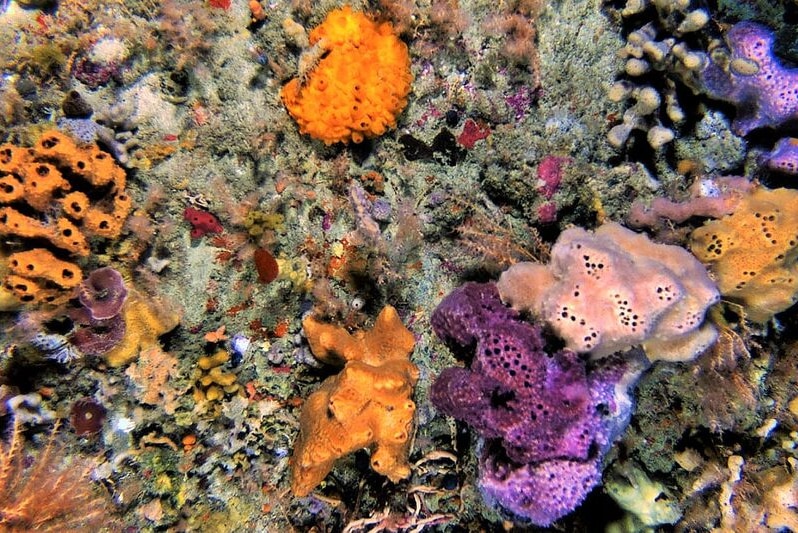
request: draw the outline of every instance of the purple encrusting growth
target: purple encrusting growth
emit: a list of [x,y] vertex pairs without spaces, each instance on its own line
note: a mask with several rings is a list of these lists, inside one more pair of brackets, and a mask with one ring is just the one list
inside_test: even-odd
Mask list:
[[126,330],[126,324],[122,315],[118,315],[105,319],[97,319],[92,317],[89,308],[72,309],[69,314],[75,325],[75,329],[69,337],[70,343],[84,355],[99,356],[104,355],[119,344],[124,337]]
[[764,158],[769,169],[793,175],[798,175],[798,138],[783,138],[777,143],[772,151],[766,154]]
[[548,525],[576,508],[601,479],[601,463],[613,440],[628,425],[632,403],[625,390],[643,369],[627,358],[611,357],[604,359],[588,372],[587,364],[573,352],[565,349],[548,355],[540,327],[520,320],[518,313],[501,303],[495,284],[467,283],[446,297],[432,315],[432,326],[438,336],[454,350],[477,349],[470,369],[450,368],[443,371],[432,387],[431,399],[439,410],[471,425],[483,437],[488,439],[481,456],[480,486],[487,499],[538,525]]
[[78,288],[78,298],[83,307],[70,310],[69,315],[76,326],[70,337],[69,341],[84,355],[103,355],[119,344],[123,338],[126,330],[126,323],[121,311],[127,298],[128,292],[123,276],[112,267],[102,267],[91,272]]
[[78,290],[78,297],[80,302],[87,310],[93,319],[101,320],[113,318],[119,314],[127,296],[128,292],[122,275],[112,267],[102,267],[91,272],[87,278],[81,284]]
[[709,60],[701,75],[706,93],[711,97],[735,104],[737,115],[732,126],[737,135],[745,135],[755,129],[763,127],[776,127],[789,121],[798,119],[798,69],[784,67],[773,53],[774,33],[765,26],[751,22],[742,22],[735,25],[727,32],[726,39],[733,55],[728,67]]

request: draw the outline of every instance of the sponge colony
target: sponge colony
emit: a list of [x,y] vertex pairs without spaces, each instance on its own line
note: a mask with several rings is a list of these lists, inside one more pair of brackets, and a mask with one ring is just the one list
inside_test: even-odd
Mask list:
[[760,187],[743,199],[735,212],[718,220],[711,221],[694,231],[691,236],[691,249],[698,259],[707,265],[724,297],[743,306],[747,317],[754,322],[765,323],[776,314],[792,306],[798,299],[798,191],[783,188],[772,190]]
[[349,6],[330,12],[324,22],[309,34],[311,49],[304,54],[321,60],[307,73],[301,72],[299,77],[288,82],[281,91],[283,101],[290,114],[297,122],[301,132],[330,144],[337,142],[361,142],[364,138],[381,136],[388,128],[395,127],[397,115],[404,109],[412,80],[409,55],[406,45],[395,35],[392,27],[389,23],[377,24],[363,13],[353,12]]
[[680,247],[658,244],[615,223],[609,223],[590,233],[580,228],[571,228],[562,233],[552,249],[550,265],[518,263],[503,273],[497,285],[502,299],[518,310],[528,310],[547,323],[566,341],[566,348],[598,358],[642,343],[650,360],[682,361],[692,359],[713,343],[717,333],[713,326],[703,323],[705,310],[719,301],[718,291],[701,264],[688,252]]
[[295,443],[292,459],[292,492],[299,497],[307,495],[327,476],[337,459],[365,447],[371,448],[371,467],[395,482],[410,476],[408,459],[415,409],[412,399],[413,388],[419,377],[419,370],[409,359],[415,344],[414,336],[402,323],[394,307],[386,306],[379,315],[372,329],[351,334],[344,328],[320,322],[309,316],[302,323],[314,356],[322,361],[335,364],[345,363],[340,374],[330,377],[305,401],[300,418],[300,431]]
[[9,144],[0,145],[0,236],[15,249],[23,250],[7,256],[7,273],[3,282],[5,290],[10,291],[20,302],[28,304],[53,303],[70,298],[70,290],[82,280],[82,271],[75,261],[90,256],[90,239],[116,239],[131,208],[131,199],[125,192],[126,173],[111,156],[94,145],[79,145],[68,136],[56,130],[46,130],[33,147],[27,148]]

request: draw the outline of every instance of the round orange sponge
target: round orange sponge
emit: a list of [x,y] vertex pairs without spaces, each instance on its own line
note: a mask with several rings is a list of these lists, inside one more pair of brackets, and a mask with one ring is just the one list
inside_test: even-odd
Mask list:
[[[300,76],[288,82],[281,91],[282,100],[292,117],[297,121],[300,131],[329,144],[351,141],[357,143],[368,137],[377,137],[396,125],[396,117],[405,107],[412,80],[407,46],[397,37],[390,23],[378,24],[361,12],[353,12],[349,6],[330,12],[324,22],[309,33],[311,47],[300,60]],[[301,66],[309,61],[307,68]]]

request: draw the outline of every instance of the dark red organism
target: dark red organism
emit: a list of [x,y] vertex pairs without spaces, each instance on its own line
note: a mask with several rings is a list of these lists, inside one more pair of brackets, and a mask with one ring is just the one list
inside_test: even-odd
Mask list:
[[461,133],[457,138],[457,142],[466,149],[472,149],[476,142],[477,141],[487,138],[491,132],[490,127],[485,124],[479,123],[470,118],[465,121],[463,129]]
[[192,229],[190,234],[192,238],[198,238],[208,234],[214,234],[223,232],[223,227],[217,217],[211,213],[191,207],[187,207],[184,212],[183,218],[191,224]]
[[545,202],[539,206],[537,210],[538,222],[543,223],[554,223],[557,219],[557,205],[553,202]]
[[84,57],[74,61],[72,68],[72,75],[91,89],[96,89],[101,86],[108,84],[111,80],[120,78],[122,71],[122,65],[115,62],[104,63],[100,62],[96,62]]
[[70,414],[70,422],[78,436],[87,436],[97,434],[102,428],[106,418],[106,408],[96,400],[88,397],[77,400],[72,406]]
[[233,0],[209,0],[210,7],[222,9],[226,10],[230,9]]
[[254,259],[259,281],[262,283],[267,284],[275,280],[279,273],[279,267],[277,262],[273,255],[268,251],[262,248],[257,248],[254,253]]
[[89,310],[85,308],[71,309],[68,313],[75,325],[75,329],[69,338],[72,345],[85,355],[96,356],[104,355],[120,343],[124,337],[126,329],[126,322],[121,314],[108,319],[96,319],[92,318]]

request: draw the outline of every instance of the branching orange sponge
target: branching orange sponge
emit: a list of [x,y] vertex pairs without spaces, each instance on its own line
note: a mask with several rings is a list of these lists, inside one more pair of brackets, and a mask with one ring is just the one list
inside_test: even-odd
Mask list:
[[341,373],[325,380],[317,391],[310,396],[304,405],[300,418],[300,432],[295,444],[292,460],[292,490],[296,496],[305,496],[322,481],[332,468],[337,459],[364,447],[372,448],[371,467],[395,482],[410,476],[410,469],[407,461],[415,409],[412,399],[413,388],[419,376],[418,368],[408,360],[415,345],[413,334],[402,324],[394,307],[386,306],[379,315],[372,330],[350,334],[344,328],[322,323],[309,316],[303,322],[304,329],[314,355],[324,363],[346,363]]
[[361,142],[364,138],[377,137],[396,125],[396,117],[405,107],[412,80],[407,46],[397,37],[390,23],[378,24],[361,12],[353,12],[349,6],[330,12],[323,23],[310,32],[309,41],[311,46],[300,59],[300,74],[283,87],[281,94],[283,102],[291,115],[297,122],[301,132],[330,144],[337,142]]
[[51,303],[70,295],[64,291],[78,286],[82,278],[81,268],[73,262],[90,254],[89,238],[115,239],[119,234],[131,208],[131,199],[125,192],[126,172],[115,163],[111,156],[94,145],[79,146],[68,136],[56,130],[49,130],[44,132],[34,147],[28,148],[7,144],[0,145],[0,234],[27,251],[10,254],[7,259],[9,272],[3,284],[23,303]]

